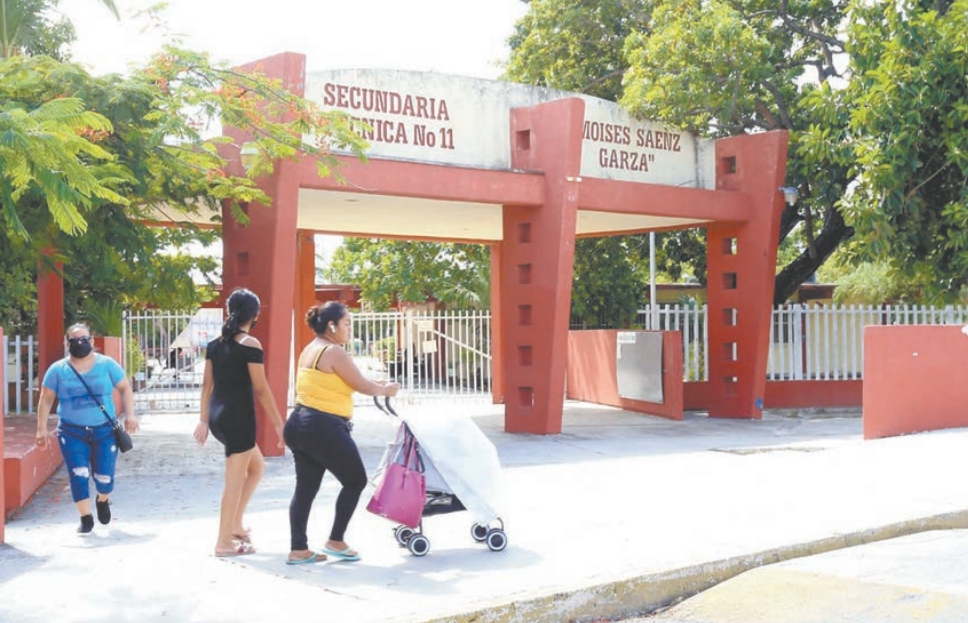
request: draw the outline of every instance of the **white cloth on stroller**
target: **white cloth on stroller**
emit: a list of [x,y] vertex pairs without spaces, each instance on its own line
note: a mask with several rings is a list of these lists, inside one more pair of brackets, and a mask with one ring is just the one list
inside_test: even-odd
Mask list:
[[[428,491],[438,491],[454,494],[479,523],[488,523],[504,516],[500,511],[504,507],[501,465],[494,445],[470,418],[452,413],[439,413],[410,415],[402,419],[409,425],[419,445],[419,452],[424,464],[424,472]],[[385,452],[379,471],[390,461],[397,460],[397,455],[403,452],[404,438],[402,423],[395,440]]]

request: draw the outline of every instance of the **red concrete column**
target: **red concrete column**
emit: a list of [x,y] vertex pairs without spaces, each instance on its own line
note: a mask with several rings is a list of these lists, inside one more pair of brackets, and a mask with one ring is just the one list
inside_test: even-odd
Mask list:
[[505,431],[543,434],[560,434],[564,398],[567,349],[567,339],[579,193],[584,100],[569,98],[511,111],[512,166],[517,169],[543,171],[545,175],[544,204],[536,209],[505,205],[503,215],[503,243],[501,257],[503,339],[505,347]]
[[785,201],[779,189],[784,183],[788,136],[786,132],[778,131],[720,139],[716,144],[717,190],[742,193],[751,209],[748,221],[741,223],[719,223],[707,227],[708,303],[708,350],[710,403],[709,414],[716,417],[761,418],[766,375],[779,224]]
[[50,365],[64,357],[64,336],[65,330],[64,305],[63,264],[53,260],[54,250],[48,249],[43,252],[44,257],[40,259],[38,269],[37,295],[38,301],[38,364],[41,378]]
[[[251,221],[247,227],[240,226],[228,209],[223,207],[223,298],[236,287],[248,287],[260,297],[262,305],[259,321],[253,333],[264,347],[266,374],[279,411],[285,417],[292,357],[293,319],[296,286],[297,258],[297,230],[299,175],[298,164],[290,161],[280,161],[272,175],[259,180],[259,186],[271,198],[272,206],[268,207],[253,203],[245,209]],[[280,79],[284,88],[302,96],[305,83],[305,55],[284,53],[237,68],[241,71],[260,71],[267,76]],[[271,456],[281,455],[285,450],[277,447],[277,437],[265,413],[259,408],[257,419],[257,443],[264,455]],[[247,139],[229,127],[224,133],[240,146]],[[238,172],[241,165],[236,161],[229,166]]]
[[294,335],[293,366],[297,364],[299,355],[303,347],[315,338],[314,331],[306,324],[305,315],[308,310],[317,303],[316,295],[315,274],[316,267],[315,263],[316,257],[315,236],[314,232],[307,230],[299,230],[297,234],[297,250],[298,254],[296,276],[296,302],[294,308]]
[[[4,448],[4,422],[6,406],[6,401],[2,400],[2,390],[6,385],[6,380],[5,375],[7,366],[6,361],[6,352],[0,362],[0,451]],[[0,454],[0,546],[5,542],[5,493],[4,470],[4,462],[2,459],[2,451]],[[2,327],[0,327],[0,344],[2,344],[4,335]]]
[[503,327],[501,282],[502,271],[501,254],[501,242],[489,244],[491,267],[490,305],[491,317],[491,391],[493,404],[503,404],[505,400],[505,379],[504,375],[505,361],[505,356],[503,340]]

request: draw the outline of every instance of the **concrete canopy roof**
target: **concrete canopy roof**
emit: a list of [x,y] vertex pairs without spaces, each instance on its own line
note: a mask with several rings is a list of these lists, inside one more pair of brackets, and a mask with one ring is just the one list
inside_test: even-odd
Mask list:
[[[351,236],[487,242],[493,242],[502,240],[502,206],[497,204],[366,194],[340,191],[305,189],[299,191],[298,225],[300,229]],[[634,233],[655,229],[676,228],[702,223],[694,219],[664,217],[581,210],[578,215],[577,234],[581,236],[612,234],[624,232]]]

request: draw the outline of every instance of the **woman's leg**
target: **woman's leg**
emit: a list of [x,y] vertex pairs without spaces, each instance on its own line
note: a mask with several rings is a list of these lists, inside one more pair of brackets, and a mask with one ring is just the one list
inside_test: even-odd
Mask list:
[[226,458],[225,481],[221,503],[219,530],[216,546],[216,555],[228,555],[239,553],[240,547],[236,545],[233,539],[232,532],[238,514],[243,492],[247,477],[249,463],[252,455],[256,448],[244,452],[231,454]]
[[324,468],[305,452],[293,450],[293,456],[295,465],[296,481],[294,492],[290,505],[289,511],[291,542],[290,560],[305,559],[313,554],[308,547],[308,539],[307,528],[312,505],[318,493],[325,472]]
[[69,478],[71,496],[81,516],[90,515],[90,491],[89,487],[91,455],[91,445],[87,440],[77,435],[62,430],[57,433],[60,447]]
[[252,455],[248,464],[237,510],[232,526],[231,533],[233,537],[240,540],[247,541],[248,534],[244,525],[243,516],[249,502],[264,474],[265,459],[257,445],[252,451]]
[[[291,550],[289,556],[289,562],[311,559],[315,554],[308,548],[307,528],[312,505],[318,493],[325,471],[325,466],[316,456],[324,445],[321,435],[326,429],[319,424],[324,423],[320,416],[315,416],[303,407],[297,406],[287,419],[284,429],[284,439],[293,454],[296,480],[289,510]],[[316,555],[318,559],[325,559],[323,555]]]
[[337,498],[334,520],[329,540],[326,545],[329,550],[341,551],[348,548],[344,540],[345,532],[358,504],[361,495],[366,485],[367,480],[365,468],[357,446],[346,427],[342,427],[330,447],[331,454],[328,461],[328,468],[343,486]]
[[114,487],[118,452],[113,431],[110,427],[100,427],[95,431],[92,446],[92,453],[91,464],[95,486],[98,493],[96,503],[99,523],[106,524],[110,522],[111,514],[108,499]]

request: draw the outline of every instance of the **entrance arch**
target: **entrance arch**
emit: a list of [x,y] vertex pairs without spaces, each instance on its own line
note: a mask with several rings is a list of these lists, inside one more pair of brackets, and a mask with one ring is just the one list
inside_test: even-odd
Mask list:
[[[770,315],[787,147],[786,132],[771,132],[710,141],[656,123],[636,120],[615,104],[584,95],[522,85],[424,72],[351,70],[305,73],[305,55],[285,52],[238,68],[280,79],[284,87],[329,109],[341,109],[368,121],[373,129],[368,163],[341,154],[341,180],[318,177],[314,161],[284,161],[258,184],[272,199],[272,207],[248,206],[249,226],[242,227],[223,210],[223,294],[244,285],[261,295],[263,307],[256,333],[265,347],[267,375],[280,409],[284,409],[293,357],[291,342],[300,347],[312,338],[300,317],[315,301],[315,233],[488,244],[492,253],[493,385],[495,401],[505,403],[505,430],[552,435],[561,431],[572,273],[576,237],[627,234],[691,227],[707,228],[710,417],[759,418],[765,386]],[[53,312],[41,320],[41,339],[57,340],[40,347],[51,359],[63,329]],[[265,454],[279,454],[274,431],[261,414],[258,443]],[[40,309],[62,309],[54,288],[48,275],[40,280]],[[246,138],[227,128],[225,133],[241,146]],[[242,173],[237,153],[228,168]]]
[[[342,180],[318,178],[314,162],[284,162],[261,185],[273,201],[273,209],[249,208],[250,226],[242,228],[226,215],[224,229],[224,292],[242,284],[257,291],[264,300],[261,328],[270,380],[277,398],[284,396],[293,355],[289,350],[292,315],[296,311],[297,346],[310,340],[300,321],[302,312],[315,302],[313,233],[489,244],[492,251],[495,401],[504,402],[506,431],[559,434],[564,397],[566,349],[575,239],[582,236],[627,234],[699,226],[707,228],[711,417],[759,418],[765,384],[770,312],[787,145],[787,133],[775,132],[710,141],[654,123],[635,120],[615,104],[587,96],[521,85],[423,72],[352,70],[305,73],[305,56],[288,52],[243,66],[281,79],[290,89],[328,109],[340,109],[367,121],[373,129],[368,163],[340,155]],[[264,452],[273,452],[274,440],[259,439]]]

